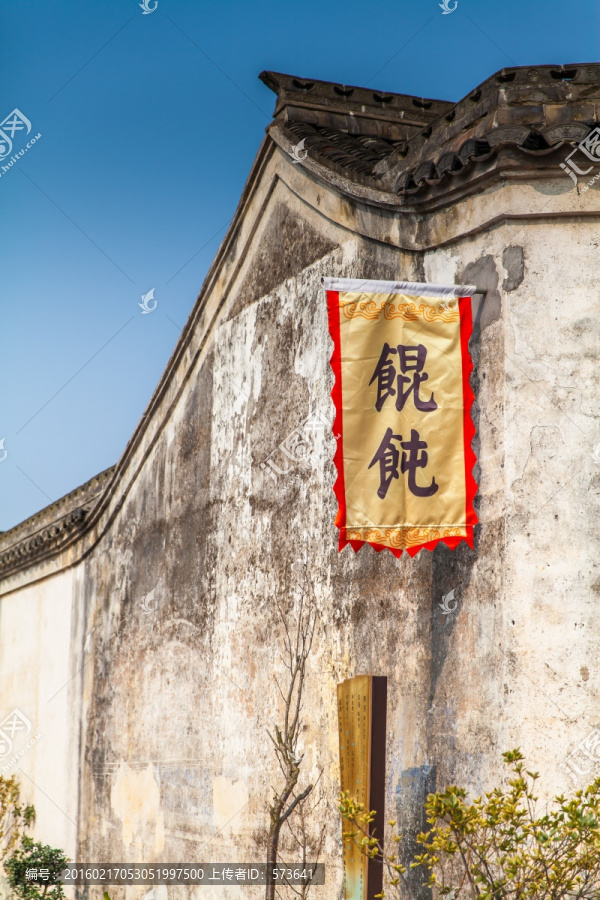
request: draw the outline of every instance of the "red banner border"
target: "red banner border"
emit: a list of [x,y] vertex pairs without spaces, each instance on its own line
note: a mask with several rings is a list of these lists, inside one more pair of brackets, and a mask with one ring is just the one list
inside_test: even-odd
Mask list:
[[[467,536],[441,538],[405,549],[409,556],[414,557],[421,549],[432,550],[441,542],[453,550],[464,540],[473,549],[473,528],[478,519],[474,509],[474,501],[478,487],[473,475],[473,469],[477,460],[472,446],[475,430],[471,413],[474,396],[470,382],[473,366],[468,347],[473,328],[470,297],[459,297],[458,301],[460,321],[463,397],[463,426],[466,498],[465,520]],[[334,524],[340,529],[339,540],[339,552],[349,543],[356,554],[366,542],[377,552],[388,549],[395,557],[400,557],[403,550],[363,541],[349,541],[346,536],[346,510],[343,456],[343,433],[341,351],[339,309],[339,291],[327,291],[329,331],[334,344],[330,363],[334,376],[334,383],[331,394],[335,409],[333,429],[337,444],[333,461],[337,472],[333,490],[338,502],[338,510]]]

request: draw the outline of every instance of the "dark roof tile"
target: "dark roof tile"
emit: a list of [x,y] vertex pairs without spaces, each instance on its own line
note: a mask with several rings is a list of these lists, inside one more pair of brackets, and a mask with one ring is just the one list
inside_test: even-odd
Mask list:
[[477,163],[510,148],[542,157],[563,142],[578,143],[597,122],[600,103],[600,64],[575,64],[566,66],[515,67],[495,73],[456,104],[295,77],[271,72],[262,73],[261,79],[278,94],[273,125],[291,140],[303,140],[310,157],[358,182],[393,193],[425,191],[473,163]]

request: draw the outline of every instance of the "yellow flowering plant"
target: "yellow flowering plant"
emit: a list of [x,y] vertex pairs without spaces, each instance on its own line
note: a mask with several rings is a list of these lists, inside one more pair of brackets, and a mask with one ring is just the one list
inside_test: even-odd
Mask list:
[[[465,789],[454,786],[428,796],[425,806],[429,830],[418,835],[417,842],[423,848],[410,864],[410,869],[423,868],[424,886],[433,889],[434,897],[446,900],[600,900],[600,778],[568,797],[558,795],[549,810],[538,816],[534,791],[539,774],[525,770],[522,753],[517,749],[502,754],[511,774],[507,788],[499,787],[469,802]],[[394,830],[386,847],[369,832],[375,815],[351,798],[347,791],[339,796],[339,809],[348,828],[343,837],[353,841],[364,855],[383,860],[385,878],[381,899],[389,894],[397,900],[412,900],[413,896],[407,867],[401,863],[398,851],[402,836]],[[388,824],[395,830],[397,823],[393,820]]]

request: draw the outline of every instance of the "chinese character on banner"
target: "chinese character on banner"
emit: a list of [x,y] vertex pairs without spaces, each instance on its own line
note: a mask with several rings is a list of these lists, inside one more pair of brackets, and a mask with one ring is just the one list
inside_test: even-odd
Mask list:
[[333,431],[339,437],[334,460],[338,474],[334,488],[339,504],[335,525],[340,529],[339,550],[349,543],[356,552],[367,542],[378,551],[387,548],[398,557],[404,549],[413,557],[421,548],[432,549],[440,542],[454,550],[463,539],[473,547],[473,527],[477,521],[473,503],[477,487],[472,474],[476,460],[471,444],[475,431],[471,417],[472,391],[470,385],[472,366],[468,345],[472,330],[471,297],[476,288],[393,282],[324,278],[328,301],[329,327],[334,346],[331,362],[335,378],[332,394],[336,410]]

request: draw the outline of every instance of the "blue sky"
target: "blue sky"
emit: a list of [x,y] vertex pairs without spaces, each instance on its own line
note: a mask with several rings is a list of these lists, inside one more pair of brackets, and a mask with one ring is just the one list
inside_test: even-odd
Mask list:
[[[256,77],[262,69],[455,101],[500,68],[509,66],[599,61],[599,5],[591,0],[534,2],[530,0],[460,0],[452,15],[443,15],[437,0],[370,1],[286,0],[194,3],[189,0],[159,0],[154,13],[144,15],[136,0],[36,0],[5,0],[0,13],[0,120],[18,108],[42,137],[0,177],[2,276],[0,284],[2,387],[0,425],[6,456],[0,463],[0,530],[8,529],[118,460],[164,369],[232,215],[274,107],[274,96]],[[153,287],[158,305],[152,314],[142,315],[138,302]],[[26,143],[16,134],[13,154]]]

